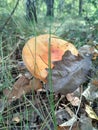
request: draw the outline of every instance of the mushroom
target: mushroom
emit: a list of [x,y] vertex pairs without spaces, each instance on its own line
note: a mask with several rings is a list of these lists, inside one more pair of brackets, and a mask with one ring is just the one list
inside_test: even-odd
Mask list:
[[46,69],[49,68],[48,63],[49,47],[48,47],[49,45],[49,41],[50,43],[51,59],[51,67],[52,69],[54,65],[53,62],[62,60],[62,57],[67,50],[71,51],[72,54],[77,56],[78,55],[78,51],[73,44],[69,43],[70,42],[65,41],[54,35],[51,35],[51,36],[48,34],[44,34],[39,36],[34,37],[29,40],[28,41],[23,48],[22,55],[23,60],[27,68],[31,73],[33,76],[41,80],[42,81],[47,82],[46,78],[48,73]]
[[[43,35],[37,36],[32,38],[27,42],[23,48],[22,54],[23,60],[27,68],[35,78],[40,80],[46,83],[46,89],[50,90],[50,85],[47,79],[48,79],[49,74],[47,70],[48,70],[49,66],[48,64],[49,60],[49,48],[50,50],[51,60],[52,78],[51,76],[53,87],[53,92],[58,93],[56,94],[60,93],[69,97],[68,95],[69,93],[71,94],[82,84],[89,79],[87,78],[92,65],[91,58],[91,56],[87,55],[85,55],[85,47],[84,48],[79,50],[79,53],[78,51],[74,45],[66,41],[65,41],[54,35],[45,34]],[[82,56],[82,52],[83,50],[83,54]],[[70,98],[73,99],[73,98],[74,97]],[[50,44],[50,49],[49,47]]]

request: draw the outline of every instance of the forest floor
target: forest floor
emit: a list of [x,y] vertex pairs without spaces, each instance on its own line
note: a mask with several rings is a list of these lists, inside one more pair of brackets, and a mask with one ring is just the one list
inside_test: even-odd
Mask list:
[[[50,32],[51,33],[58,36],[62,39],[66,40],[74,44],[78,50],[82,46],[86,44],[93,47],[98,51],[98,24],[87,23],[87,21],[81,20],[81,18],[74,19],[70,18],[65,22],[61,20],[57,19],[51,21],[50,23],[49,19],[45,20],[40,20],[35,26],[30,23],[23,22],[23,21],[16,18],[14,22],[12,18],[5,27],[0,38],[1,45],[0,46],[1,55],[0,60],[0,130],[57,130],[80,130],[78,129],[85,130],[98,130],[98,54],[92,62],[93,66],[93,71],[91,75],[91,79],[82,85],[77,96],[80,102],[77,106],[77,102],[72,103],[67,99],[65,95],[52,93],[53,98],[54,99],[50,100],[52,94],[45,89],[45,84],[41,81],[35,79],[35,77],[30,74],[23,62],[22,55],[22,49],[24,45],[30,37],[34,37],[36,35],[46,34]],[[41,84],[42,89],[35,89],[31,87],[34,86],[37,88],[40,87]]]

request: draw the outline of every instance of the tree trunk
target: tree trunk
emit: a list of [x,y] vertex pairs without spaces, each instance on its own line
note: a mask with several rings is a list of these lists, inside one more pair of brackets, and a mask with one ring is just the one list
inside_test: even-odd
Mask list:
[[54,16],[54,9],[53,8],[54,4],[54,0],[45,0],[46,5],[47,7],[47,11],[46,16]]
[[79,0],[79,15],[82,16],[82,8],[83,0]]
[[26,3],[26,10],[27,18],[32,21],[32,20],[36,20],[34,21],[37,22],[37,18],[36,9],[36,0],[27,0]]

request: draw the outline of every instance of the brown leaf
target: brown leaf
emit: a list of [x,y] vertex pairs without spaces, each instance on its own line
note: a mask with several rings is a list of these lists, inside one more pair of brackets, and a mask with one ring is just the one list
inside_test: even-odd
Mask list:
[[73,93],[68,93],[66,96],[67,100],[74,106],[78,106],[79,105],[81,101],[80,101],[79,97],[75,96],[75,94]]
[[[62,127],[58,126],[57,130],[70,130],[70,126]],[[79,130],[79,128],[78,123],[76,124],[72,127],[72,130]]]
[[35,90],[41,89],[42,87],[41,81],[39,79],[33,78],[34,79],[30,81],[30,84],[33,88]]
[[40,88],[41,88],[41,84],[40,80],[34,78],[31,80],[24,76],[21,76],[15,83],[13,87],[11,92],[9,93],[8,97],[8,101],[11,102],[21,97],[22,95],[27,93],[31,91],[32,90],[36,90]]
[[96,51],[93,55],[93,60],[96,60],[98,56],[98,51],[96,54]]
[[[92,65],[91,58],[92,57],[88,56],[83,57],[79,55],[78,56],[72,55],[70,51],[67,51],[63,56],[61,61],[58,61],[54,63],[54,68],[52,70],[52,77],[53,91],[57,93],[65,94],[73,92],[75,90],[88,79],[88,75]],[[46,85],[46,88],[49,89],[50,89],[49,85],[49,81]]]
[[98,87],[98,79],[96,79],[92,81],[92,84],[97,87]]

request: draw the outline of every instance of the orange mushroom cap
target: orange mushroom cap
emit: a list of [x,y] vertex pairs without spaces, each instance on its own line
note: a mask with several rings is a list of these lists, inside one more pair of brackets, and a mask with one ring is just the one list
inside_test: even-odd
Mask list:
[[51,37],[50,36],[49,34],[43,34],[45,35],[41,35],[36,37],[31,38],[25,45],[23,48],[22,53],[22,57],[25,64],[27,68],[31,73],[33,76],[43,81],[46,81],[46,79],[48,72],[47,73],[46,68],[48,68],[48,54],[49,46],[48,48],[49,44],[49,38],[51,38],[51,40],[50,39],[51,57],[51,67],[52,69],[54,65],[53,63],[54,61],[58,61],[62,59],[63,54],[68,50],[70,50],[73,55],[78,55],[78,51],[73,44],[70,43],[61,39],[54,35],[51,35]]

